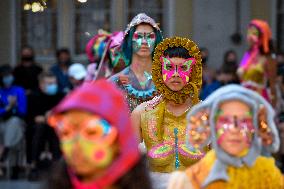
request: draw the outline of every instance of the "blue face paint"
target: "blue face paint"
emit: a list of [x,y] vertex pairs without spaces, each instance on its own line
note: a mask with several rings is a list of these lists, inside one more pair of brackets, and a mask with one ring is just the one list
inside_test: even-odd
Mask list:
[[156,36],[154,32],[146,33],[138,32],[134,32],[132,40],[132,44],[133,50],[134,52],[138,52],[140,49],[143,43],[146,43],[148,47],[149,48],[151,53],[153,52],[156,38]]

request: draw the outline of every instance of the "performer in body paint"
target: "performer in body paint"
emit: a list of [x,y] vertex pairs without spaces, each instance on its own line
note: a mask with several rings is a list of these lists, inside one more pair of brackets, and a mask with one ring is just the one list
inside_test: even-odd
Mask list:
[[[273,158],[261,156],[261,149],[266,147],[268,151],[276,152],[279,147],[279,138],[274,121],[274,111],[271,105],[262,97],[257,93],[253,91],[237,85],[229,85],[217,90],[204,101],[194,107],[187,116],[188,122],[187,137],[186,141],[189,149],[196,145],[203,146],[210,138],[213,148],[204,158],[194,165],[190,167],[184,172],[174,172],[169,183],[168,189],[241,189],[258,189],[262,188],[269,189],[282,189],[284,186],[283,177],[280,171],[276,166]],[[204,120],[208,121],[200,127]]]
[[[245,54],[242,60],[237,72],[240,78],[242,85],[257,92],[261,95],[267,100],[275,107],[277,99],[276,98],[276,91],[275,87],[276,81],[276,63],[273,59],[271,55],[272,51],[271,38],[271,30],[269,26],[266,21],[255,19],[250,22],[248,29],[247,36],[247,40],[249,44],[249,50]],[[269,86],[270,94],[269,93],[267,85]]]
[[186,115],[192,106],[199,102],[198,96],[202,80],[202,71],[200,51],[195,43],[187,38],[174,37],[168,38],[163,41],[156,47],[154,55],[152,68],[153,80],[158,91],[161,95],[157,96],[153,99],[138,106],[132,113],[132,120],[134,125],[140,134],[141,141],[143,140],[145,144],[150,167],[154,188],[166,188],[169,173],[175,170],[182,170],[196,162],[204,156],[206,149],[197,150],[197,149],[187,150],[185,143]]
[[121,50],[125,59],[129,62],[129,66],[117,74],[111,77],[110,80],[116,83],[116,85],[124,91],[127,99],[129,106],[131,112],[135,107],[141,103],[151,99],[154,97],[156,90],[154,85],[152,81],[152,75],[151,70],[153,53],[154,49],[158,43],[162,40],[162,36],[161,31],[156,22],[151,18],[144,13],[140,13],[134,17],[130,23],[125,31],[124,38],[122,43]]
[[151,188],[147,170],[143,160],[141,157],[137,147],[138,141],[130,122],[127,105],[123,98],[123,94],[112,84],[104,80],[85,83],[76,89],[69,95],[57,106],[53,109],[49,118],[49,122],[55,129],[59,137],[64,159],[54,171],[50,175],[46,188],[59,189],[110,189],[115,188],[128,189]]

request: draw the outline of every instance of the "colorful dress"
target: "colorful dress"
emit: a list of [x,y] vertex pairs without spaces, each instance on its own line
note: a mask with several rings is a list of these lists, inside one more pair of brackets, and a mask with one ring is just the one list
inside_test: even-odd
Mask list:
[[183,170],[187,167],[195,163],[205,155],[200,151],[189,151],[186,147],[185,141],[186,119],[187,109],[182,115],[178,116],[174,115],[166,109],[166,104],[164,100],[152,110],[147,111],[141,114],[141,122],[142,136],[144,140],[146,146],[149,163],[150,170],[154,172],[159,172],[166,173],[171,172],[175,170]]
[[268,92],[266,87],[267,81],[267,74],[265,71],[265,65],[267,62],[267,60],[265,56],[257,55],[251,55],[250,52],[247,52],[244,57],[240,68],[239,75],[241,80],[241,84],[245,87],[253,90],[257,92],[261,95],[267,100],[269,101],[269,99]]

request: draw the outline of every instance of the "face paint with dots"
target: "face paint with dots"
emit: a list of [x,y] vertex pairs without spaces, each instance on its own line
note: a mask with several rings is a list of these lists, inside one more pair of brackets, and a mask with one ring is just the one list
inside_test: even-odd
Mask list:
[[66,159],[72,160],[72,156],[76,155],[76,153],[83,153],[84,157],[91,161],[88,162],[94,162],[98,168],[102,168],[107,166],[111,163],[112,159],[111,146],[115,140],[116,134],[114,129],[107,121],[96,116],[91,119],[89,119],[82,123],[79,131],[74,129],[74,126],[66,121],[63,120],[57,132],[58,132],[61,142],[61,146],[64,155]]

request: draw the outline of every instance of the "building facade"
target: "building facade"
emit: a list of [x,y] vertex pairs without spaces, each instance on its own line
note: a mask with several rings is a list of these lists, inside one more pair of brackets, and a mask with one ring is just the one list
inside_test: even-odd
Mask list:
[[[267,20],[271,25],[273,32],[273,38],[277,38],[283,42],[277,42],[279,46],[284,43],[284,32],[278,28],[284,27],[284,24],[277,25],[277,20],[283,17],[283,5],[279,6],[283,0],[175,0],[89,0],[85,3],[81,3],[77,0],[47,0],[47,8],[42,12],[24,11],[23,6],[32,0],[2,0],[0,3],[0,41],[2,45],[0,47],[0,64],[10,63],[14,67],[19,60],[19,53],[22,46],[27,45],[34,47],[36,54],[36,60],[44,66],[55,62],[55,49],[62,47],[69,47],[74,61],[79,62],[88,63],[84,53],[84,49],[87,41],[101,29],[112,31],[124,30],[127,24],[133,16],[140,12],[145,12],[159,22],[165,36],[167,37],[177,35],[192,38],[199,46],[208,48],[210,53],[209,64],[211,67],[218,68],[222,63],[223,55],[226,50],[231,49],[236,50],[240,57],[246,48],[246,29],[250,20],[254,18],[259,18]],[[232,38],[236,34],[240,34],[241,41],[233,41]]]

